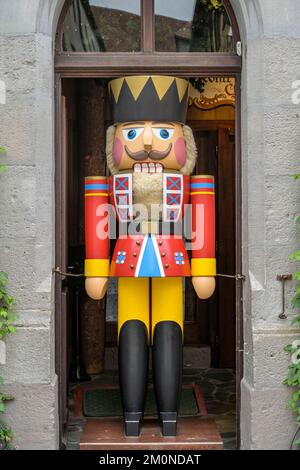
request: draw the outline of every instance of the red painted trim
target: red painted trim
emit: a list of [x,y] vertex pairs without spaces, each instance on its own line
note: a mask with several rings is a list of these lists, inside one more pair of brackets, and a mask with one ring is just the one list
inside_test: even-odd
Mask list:
[[194,386],[194,392],[195,396],[199,411],[202,416],[207,416],[208,414],[204,399],[201,389],[200,385],[197,382]]

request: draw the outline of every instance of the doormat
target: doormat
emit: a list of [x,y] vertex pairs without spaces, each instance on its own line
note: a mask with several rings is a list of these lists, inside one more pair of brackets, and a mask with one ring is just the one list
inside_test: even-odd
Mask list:
[[[120,393],[119,389],[100,389],[87,390],[83,391],[83,415],[90,418],[93,417],[117,417],[123,415]],[[183,388],[182,390],[179,411],[179,416],[195,416],[199,415],[199,411],[195,395],[193,388]],[[154,389],[149,389],[147,393],[145,409],[145,416],[157,416],[157,412]]]

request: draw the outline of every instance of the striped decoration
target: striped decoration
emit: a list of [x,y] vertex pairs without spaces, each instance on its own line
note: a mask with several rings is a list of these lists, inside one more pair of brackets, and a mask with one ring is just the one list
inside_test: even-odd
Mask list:
[[215,190],[214,178],[212,177],[192,177],[190,187],[191,191],[191,195],[213,195],[215,194],[214,190]]
[[108,196],[108,194],[109,186],[105,177],[89,177],[85,179],[85,196]]

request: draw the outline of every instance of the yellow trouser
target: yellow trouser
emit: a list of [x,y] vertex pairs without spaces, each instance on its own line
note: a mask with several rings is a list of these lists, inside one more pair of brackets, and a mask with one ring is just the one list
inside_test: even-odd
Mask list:
[[[124,323],[129,320],[140,320],[145,324],[148,332],[149,343],[152,343],[154,329],[156,324],[162,321],[173,321],[179,324],[183,333],[183,283],[181,277],[152,278],[150,283],[150,278],[130,278],[120,277],[118,280],[118,332],[120,333],[121,328]],[[151,299],[150,296],[150,286],[151,288]]]

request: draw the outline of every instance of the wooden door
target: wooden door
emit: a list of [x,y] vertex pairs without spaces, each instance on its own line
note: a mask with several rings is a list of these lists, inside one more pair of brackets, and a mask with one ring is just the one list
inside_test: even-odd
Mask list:
[[[194,174],[209,174],[214,175],[216,184],[216,244],[217,272],[223,274],[236,274],[235,262],[235,146],[234,123],[224,127],[219,123],[209,124],[205,130],[205,123],[191,123],[198,151],[198,160]],[[195,345],[207,344],[211,346],[212,367],[235,367],[235,359],[236,339],[235,312],[236,301],[235,294],[235,280],[227,278],[217,277],[216,291],[210,300],[204,301],[197,299],[190,280],[186,281],[185,343]]]
[[[236,250],[235,227],[235,138],[234,131],[229,128],[219,128],[218,133],[218,167],[217,214],[218,223],[217,234],[217,260],[218,258],[217,267],[219,273],[230,274],[236,274]],[[236,351],[236,281],[233,279],[218,277],[218,288],[218,363],[219,367],[235,367]]]
[[[187,277],[186,282],[185,307],[185,344],[196,345],[210,345],[212,354],[214,354],[215,329],[217,321],[216,314],[217,313],[216,298],[215,293],[209,301],[200,301],[197,297],[194,290],[191,279]],[[198,154],[197,163],[193,174],[204,174],[217,176],[217,160],[216,151],[218,143],[217,134],[217,130],[197,130],[194,123],[189,123],[192,127],[197,148]]]

